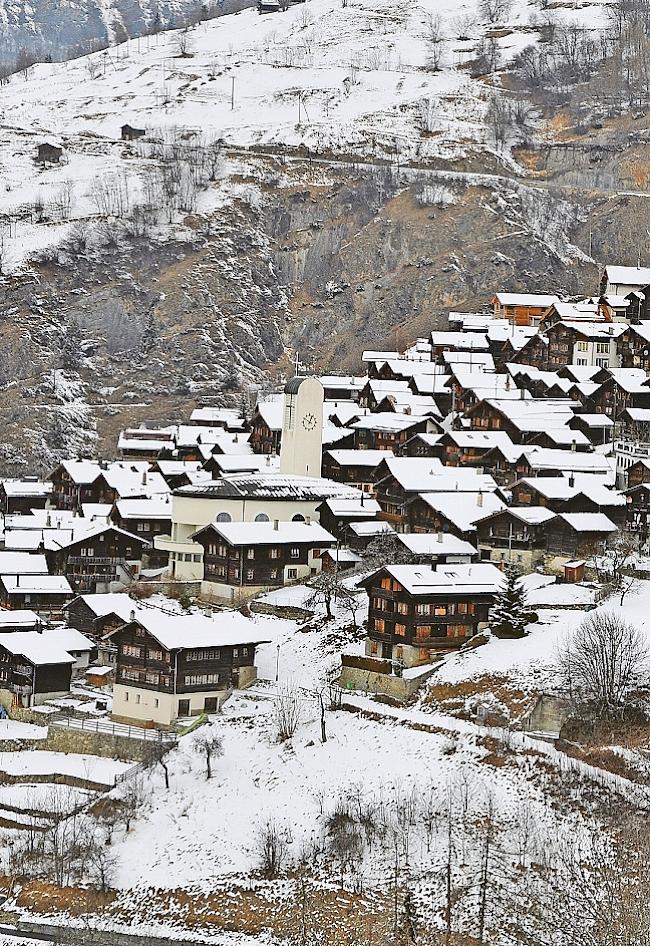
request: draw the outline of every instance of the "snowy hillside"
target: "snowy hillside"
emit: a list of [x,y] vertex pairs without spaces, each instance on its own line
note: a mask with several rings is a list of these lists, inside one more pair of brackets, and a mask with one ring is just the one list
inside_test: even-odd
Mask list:
[[[33,249],[55,243],[69,233],[72,221],[80,218],[129,217],[136,206],[171,204],[161,189],[160,165],[176,142],[204,153],[219,139],[233,147],[260,146],[278,150],[303,145],[324,157],[351,154],[396,162],[457,162],[467,155],[491,147],[484,116],[493,91],[485,78],[473,78],[471,65],[486,41],[503,68],[519,50],[538,39],[539,13],[533,6],[514,6],[499,30],[472,1],[459,5],[446,0],[421,0],[413,4],[360,0],[344,4],[330,0],[311,0],[274,15],[261,17],[254,9],[202,23],[186,33],[173,32],[132,42],[69,63],[36,65],[0,89],[3,140],[0,171],[5,187],[0,199],[4,272],[13,270]],[[205,211],[232,197],[228,186],[195,199],[176,200],[178,216],[193,210]],[[558,16],[596,27],[603,13],[600,5],[564,5]],[[35,162],[37,146],[47,141],[65,149],[60,164],[40,166]],[[118,140],[124,122],[146,130],[148,138],[131,147]],[[97,181],[122,195],[108,201],[97,196]],[[215,175],[213,170],[200,181],[205,190]]]

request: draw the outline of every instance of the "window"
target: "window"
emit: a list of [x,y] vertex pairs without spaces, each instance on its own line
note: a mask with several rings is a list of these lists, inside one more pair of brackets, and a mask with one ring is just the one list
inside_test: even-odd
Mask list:
[[163,650],[151,649],[147,653],[148,659],[160,661],[164,660]]
[[251,548],[247,550],[247,559],[252,561],[255,557],[255,553],[254,549]]
[[125,669],[121,671],[121,678],[124,680],[134,682],[139,682],[140,678],[140,674],[138,671]]
[[290,579],[296,579],[298,574],[297,569],[293,568],[288,568],[287,571],[287,578]]
[[292,559],[296,559],[300,557],[300,548],[298,547],[292,547],[290,551],[290,556]]
[[293,516],[292,519],[293,522],[306,522],[305,518],[302,514],[298,513]]
[[609,363],[609,358],[607,357],[596,357],[595,362],[596,366],[601,367],[608,367]]
[[421,639],[425,639],[431,637],[431,630],[429,626],[421,625],[416,625],[416,638]]
[[428,661],[430,658],[430,653],[428,649],[424,647],[419,647],[419,659],[421,660]]
[[136,704],[140,704],[141,700],[141,698],[140,694],[136,694],[135,700]]
[[468,612],[468,605],[465,603],[458,603],[457,610],[458,614],[467,614]]
[[374,641],[370,641],[370,650],[371,656],[375,656],[377,655],[379,650],[379,646],[378,642]]
[[201,562],[201,555],[199,554],[194,554],[192,557],[193,561],[197,563],[200,562]]
[[405,636],[406,634],[406,629],[405,625],[399,623],[395,625],[395,634],[399,636]]
[[404,615],[409,615],[409,607],[407,603],[403,602],[397,602],[397,613]]
[[609,342],[596,342],[596,354],[609,354]]
[[269,574],[271,579],[277,579],[278,575],[278,570],[274,568],[275,569],[271,569]]
[[385,623],[383,619],[374,619],[374,627],[375,631],[382,633],[385,631]]
[[239,655],[239,649],[237,648],[233,648],[233,657],[238,657]]
[[201,650],[191,650],[186,653],[186,661],[199,661],[218,660],[220,657],[220,649],[203,649]]
[[256,515],[254,521],[257,522],[269,522],[270,518],[266,513],[262,512]]
[[216,517],[216,522],[223,523],[227,523],[232,522],[232,518],[230,514],[226,512],[219,512]]
[[219,683],[219,673],[204,673],[202,674],[185,675],[184,680],[185,686],[202,686]]
[[277,559],[279,556],[278,549],[274,547],[269,549],[269,555],[270,559]]
[[434,609],[434,616],[445,616],[447,613],[447,609],[445,605],[436,605]]
[[246,573],[246,577],[249,581],[254,579],[254,574],[255,574],[253,569],[247,569]]
[[124,701],[127,702],[128,702],[129,698],[129,694],[130,693],[126,692],[124,694]]
[[588,350],[588,342],[586,341],[578,341],[577,344],[577,350],[583,352],[589,351]]
[[389,577],[385,577],[381,579],[381,588],[384,590],[391,590],[391,580]]
[[143,656],[143,648],[133,645],[128,644],[124,644],[121,649],[121,653],[125,656],[135,657],[140,658]]
[[146,526],[144,522],[143,522],[138,521],[136,525],[136,531],[138,532],[142,532],[146,531]]
[[157,686],[160,682],[160,678],[158,673],[151,672],[147,671],[145,675],[145,682],[148,684]]
[[421,603],[416,605],[416,615],[431,615],[431,604],[427,603]]

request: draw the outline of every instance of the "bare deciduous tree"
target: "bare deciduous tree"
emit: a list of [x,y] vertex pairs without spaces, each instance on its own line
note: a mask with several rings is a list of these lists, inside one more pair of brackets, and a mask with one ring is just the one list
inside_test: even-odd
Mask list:
[[212,774],[211,764],[213,759],[223,755],[223,742],[221,737],[217,732],[207,731],[199,734],[194,741],[194,750],[204,758],[206,769],[206,779],[209,780]]
[[288,839],[287,832],[276,823],[272,818],[269,818],[258,827],[255,838],[255,849],[260,869],[270,878],[277,877],[285,863],[288,851]]
[[599,717],[616,716],[623,708],[632,691],[644,681],[648,666],[648,653],[643,635],[638,629],[613,612],[595,611],[584,620],[570,635],[559,651],[558,668],[562,683],[574,701],[590,708]]

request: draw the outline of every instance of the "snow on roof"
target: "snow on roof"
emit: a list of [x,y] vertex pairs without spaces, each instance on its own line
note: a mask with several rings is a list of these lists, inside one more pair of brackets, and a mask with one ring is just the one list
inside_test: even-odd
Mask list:
[[345,390],[354,390],[359,391],[365,384],[368,380],[366,376],[356,377],[352,376],[324,375],[319,377],[320,382],[324,388],[331,388]]
[[249,546],[290,544],[316,546],[336,543],[336,539],[319,524],[294,521],[284,521],[276,522],[232,522],[228,523],[214,522],[193,534],[190,538],[194,539],[208,530],[214,531],[232,546]]
[[607,339],[615,339],[619,337],[627,331],[628,327],[627,323],[615,322],[601,322],[581,321],[578,325],[573,322],[561,321],[557,324],[573,329],[579,335],[590,338]]
[[147,540],[120,528],[112,523],[106,523],[99,521],[91,521],[80,519],[71,530],[46,530],[43,535],[45,549],[53,551],[69,547],[78,543],[89,540],[109,532],[124,536],[142,545],[147,545]]
[[227,646],[250,645],[268,642],[269,638],[265,632],[258,629],[256,622],[236,611],[220,611],[217,615],[209,617],[202,614],[193,613],[189,614],[169,615],[156,611],[149,612],[142,608],[137,614],[136,620],[143,627],[167,650]]
[[81,509],[82,517],[87,520],[98,520],[107,521],[113,505],[109,503],[81,503]]
[[608,284],[643,287],[650,284],[650,268],[613,265],[605,266],[605,273]]
[[527,306],[534,307],[542,307],[547,308],[559,301],[559,296],[548,294],[505,292],[498,292],[495,297],[501,305]]
[[647,387],[644,385],[648,378],[643,368],[608,368],[607,370],[611,376],[620,387],[627,392],[632,393],[638,392],[647,393]]
[[65,576],[41,574],[27,575],[8,575],[0,573],[0,578],[7,594],[42,594],[72,595],[72,590],[70,584]]
[[557,516],[568,524],[574,531],[583,532],[611,532],[618,531],[616,526],[604,513],[564,513]]
[[38,614],[32,610],[24,609],[18,609],[9,611],[0,610],[0,631],[9,628],[28,628],[42,625],[42,620]]
[[326,500],[324,504],[334,516],[342,518],[349,517],[360,518],[375,518],[381,510],[378,502],[374,499],[364,495],[365,496],[353,499],[339,498],[334,498]]
[[55,643],[69,653],[76,652],[89,652],[95,649],[95,643],[73,627],[58,627],[54,628],[47,628],[43,631],[42,635],[48,643]]
[[440,372],[440,366],[431,361],[426,361],[407,359],[402,358],[398,360],[391,360],[387,362],[387,365],[392,372],[399,377],[408,378],[415,376],[433,375]]
[[[607,474],[611,472],[611,466],[607,457],[599,453],[593,453],[544,448],[540,448],[530,452],[526,451],[525,455],[531,470],[570,470],[576,472]],[[568,433],[575,433],[573,430]]]
[[504,579],[503,573],[494,565],[485,563],[466,565],[439,565],[435,568],[422,565],[395,565],[385,566],[386,570],[400,583],[405,590],[414,595],[434,595],[495,593],[502,586]]
[[14,514],[4,517],[4,523],[5,529],[40,530],[51,528],[70,528],[74,522],[79,521],[81,517],[71,510],[32,509],[29,514]]
[[576,381],[581,382],[588,381],[602,369],[598,366],[594,366],[570,364],[562,367],[559,371],[571,377]]
[[171,520],[172,504],[169,494],[163,497],[128,499],[119,499],[115,505],[121,519],[138,519]]
[[365,350],[362,354],[362,362],[386,362],[392,360],[401,360],[401,353],[397,351],[387,351]]
[[487,336],[481,333],[471,332],[437,331],[431,331],[430,339],[433,346],[438,347],[443,347],[446,351],[461,350],[471,350],[476,352],[489,350],[489,342]]
[[52,490],[52,483],[32,480],[3,479],[0,481],[5,493],[9,497],[33,497],[35,498],[48,496]]
[[169,494],[169,487],[162,475],[157,472],[145,472],[134,470],[122,469],[112,466],[102,472],[103,478],[111,489],[114,489],[120,498],[142,497]]
[[493,513],[507,508],[505,503],[494,493],[488,492],[456,492],[422,493],[419,498],[432,509],[438,512],[447,519],[463,533],[472,531],[478,521]]
[[56,664],[73,664],[75,660],[61,643],[56,630],[46,632],[24,631],[5,633],[0,633],[0,646],[13,655],[21,656],[34,665],[41,666]]
[[450,533],[440,532],[436,533],[398,533],[397,538],[412,554],[433,556],[440,555],[453,555],[474,556],[478,554],[477,549],[470,543]]
[[44,575],[48,574],[48,566],[45,556],[41,554],[30,554],[29,552],[13,551],[0,551],[0,575]]
[[83,601],[90,610],[98,617],[104,617],[110,614],[114,613],[124,621],[129,620],[131,612],[137,609],[138,604],[125,593],[108,593],[106,594],[83,594],[74,599],[71,605],[78,600]]
[[282,394],[277,394],[268,396],[262,399],[258,400],[255,410],[266,424],[271,431],[281,431],[283,425],[284,403],[284,398]]
[[417,374],[413,376],[412,383],[418,393],[422,395],[428,395],[432,396],[441,395],[449,395],[450,391],[448,385],[451,379],[451,375],[441,370],[440,373],[423,375]]
[[464,351],[445,351],[442,355],[445,364],[454,366],[457,364],[461,364],[476,371],[493,371],[495,366],[492,354],[488,352]]
[[286,474],[236,474],[194,485],[182,487],[174,493],[179,496],[212,499],[234,499],[261,498],[270,500],[319,501],[335,496],[346,497],[358,497],[361,491],[346,484],[336,483],[329,479]]
[[244,426],[244,422],[241,413],[238,409],[210,407],[200,407],[193,410],[190,416],[191,421],[197,423],[207,423],[224,424],[227,430],[242,430]]
[[[570,322],[581,321],[596,321],[600,313],[598,302],[594,302],[586,300],[578,303],[559,302],[553,303],[553,308],[561,320]],[[605,321],[604,316],[602,316],[601,321]]]
[[580,422],[590,428],[601,428],[612,427],[614,424],[613,420],[607,415],[602,413],[579,413],[575,415],[574,423]]
[[155,464],[163,477],[180,475],[187,472],[201,469],[201,461],[187,460],[157,460]]
[[337,463],[343,466],[361,466],[374,468],[383,460],[394,455],[392,450],[373,450],[351,449],[336,449],[328,451],[329,456]]
[[359,554],[347,548],[335,548],[331,549],[326,549],[323,553],[323,557],[327,557],[338,563],[356,563],[362,560]]
[[540,506],[511,506],[498,512],[506,512],[523,522],[530,525],[539,525],[544,523],[555,517],[555,513],[546,507]]
[[[279,467],[279,458],[271,456],[270,454],[242,454],[231,455],[227,454],[221,455],[215,454],[211,459],[219,468],[224,473],[237,473],[270,471]],[[189,478],[194,481],[192,475]]]
[[638,408],[632,407],[626,409],[623,413],[631,420],[638,423],[646,423],[650,422],[650,409],[646,408]]
[[99,476],[102,471],[98,462],[86,460],[75,461],[73,460],[65,460],[60,463],[58,468],[62,467],[74,482],[81,485],[88,485],[94,482]]
[[392,533],[395,531],[391,524],[386,521],[380,520],[370,520],[372,521],[351,522],[348,526],[349,530],[359,537],[363,537],[374,536],[388,533]]
[[425,416],[400,413],[388,411],[371,414],[351,423],[350,428],[357,429],[374,430],[384,432],[398,432],[430,419]]
[[461,448],[482,447],[480,448],[491,449],[495,447],[512,447],[512,441],[509,435],[504,431],[481,431],[477,430],[457,431],[453,430],[443,436],[452,440],[454,444]]

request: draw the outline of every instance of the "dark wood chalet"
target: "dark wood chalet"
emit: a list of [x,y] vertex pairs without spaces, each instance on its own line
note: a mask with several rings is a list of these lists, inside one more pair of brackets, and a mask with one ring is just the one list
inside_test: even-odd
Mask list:
[[356,449],[378,450],[399,454],[401,446],[416,434],[428,432],[435,424],[432,418],[414,417],[404,414],[384,413],[382,414],[372,414],[362,418],[353,425],[355,436],[355,445]]
[[369,600],[369,612],[366,651],[368,656],[383,659],[409,667],[430,662],[436,653],[456,649],[476,634],[488,619],[488,613],[502,580],[499,571],[490,564],[446,566],[436,570],[427,565],[385,566],[360,583],[366,590]]
[[608,541],[618,530],[612,521],[602,513],[562,513],[549,522],[548,531],[548,554],[560,557],[568,557],[572,559],[587,558],[602,552]]
[[625,490],[626,502],[626,519],[625,523],[626,529],[637,536],[642,547],[647,545],[650,533],[650,483],[644,481]]
[[55,617],[60,616],[66,603],[74,596],[67,578],[62,575],[0,575],[0,607],[12,610],[35,610],[40,616]]
[[72,674],[75,658],[55,641],[56,633],[52,636],[47,632],[42,633],[33,632],[0,633],[0,691],[7,691],[11,695],[12,707],[17,708],[38,705],[48,699],[67,695],[70,690]]
[[400,447],[400,456],[420,457],[433,458],[441,459],[444,453],[444,449],[440,444],[441,434],[420,433],[413,436],[409,439]]
[[251,428],[249,440],[250,446],[256,454],[279,455],[280,451],[282,428],[282,401],[275,400],[261,401],[255,407],[251,421]]
[[383,459],[393,454],[383,451],[334,449],[323,452],[323,460],[322,475],[336,482],[349,484],[370,494],[374,489],[373,477],[377,466]]
[[50,496],[52,488],[51,484],[39,481],[37,477],[28,477],[22,480],[0,480],[0,513],[4,515],[21,514],[29,514],[32,509],[44,509]]
[[650,376],[650,322],[643,322],[635,325],[630,325],[628,331],[619,342],[619,352],[621,367],[627,367],[641,368]]
[[129,585],[139,570],[143,550],[148,547],[148,542],[144,539],[113,526],[98,526],[92,533],[73,539],[56,549],[47,549],[45,553],[50,571],[54,574],[66,576],[75,592],[93,592],[110,591],[111,583],[118,582]]
[[650,460],[639,460],[629,466],[627,472],[627,485],[628,489],[641,484],[650,482]]
[[214,618],[198,614],[182,615],[150,615],[137,611],[135,618],[109,633],[109,638],[117,648],[113,711],[113,718],[120,720],[137,721],[160,726],[170,726],[177,718],[216,712],[234,688],[248,686],[256,677],[254,662],[256,645],[266,641],[246,617],[235,611],[224,611]]
[[[544,477],[524,477],[512,486],[512,501],[514,506],[546,508],[557,514],[562,513],[604,513],[617,527],[622,528],[625,520],[625,503],[620,493],[600,484],[578,486],[574,477]],[[579,481],[587,485],[588,478]]]
[[497,512],[477,522],[476,529],[478,546],[483,560],[491,561],[497,564],[506,563],[514,565],[521,571],[530,572],[544,561],[549,523],[554,517],[554,513],[546,507],[528,507],[511,507]]
[[250,522],[212,523],[189,537],[203,548],[204,576],[202,590],[208,594],[229,599],[249,597],[264,588],[279,587],[317,574],[321,567],[320,557],[323,550],[336,545],[336,539],[318,524],[311,522]]

